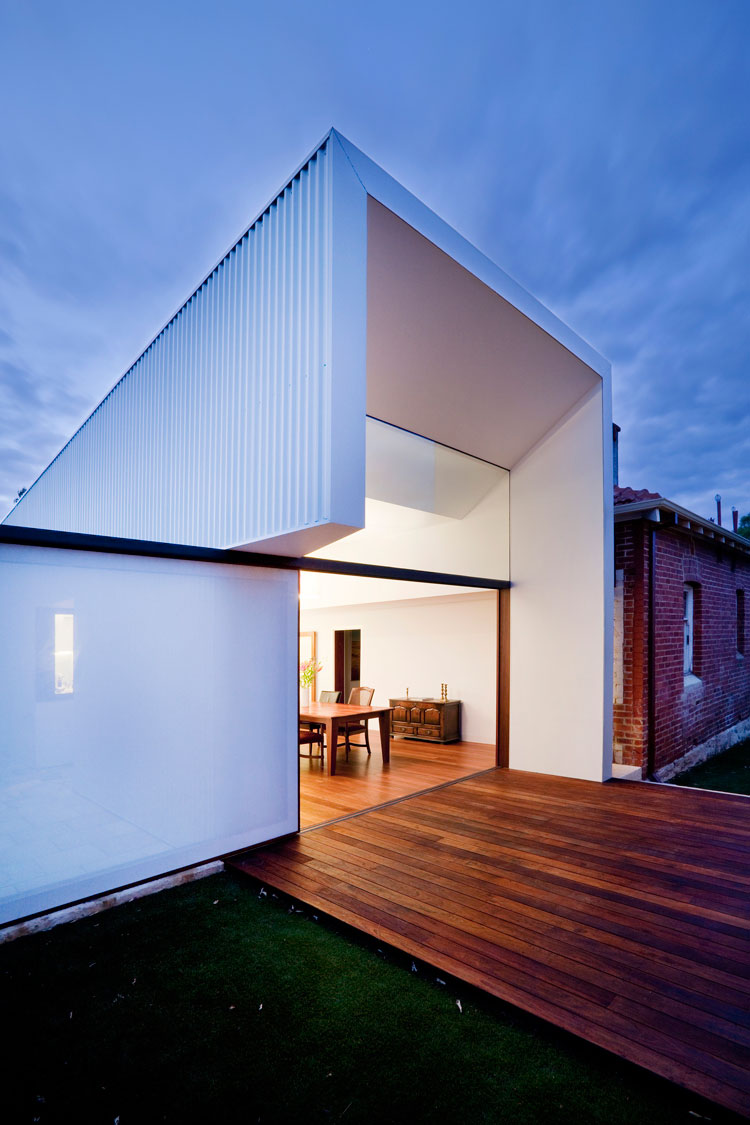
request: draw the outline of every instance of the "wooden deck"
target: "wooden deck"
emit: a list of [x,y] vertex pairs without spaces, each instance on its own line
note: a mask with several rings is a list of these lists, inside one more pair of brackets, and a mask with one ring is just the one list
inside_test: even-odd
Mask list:
[[443,745],[429,742],[396,738],[391,741],[391,762],[383,765],[378,736],[373,732],[370,736],[372,752],[370,756],[361,748],[352,749],[348,763],[342,747],[338,752],[336,773],[330,777],[318,758],[300,758],[300,823],[302,828],[318,825],[462,778],[493,767],[496,759],[495,746],[481,743],[459,742]]
[[750,1115],[750,799],[632,782],[589,783],[505,770],[497,770],[302,834],[279,845],[248,853],[235,863],[239,869],[428,963],[744,1115]]

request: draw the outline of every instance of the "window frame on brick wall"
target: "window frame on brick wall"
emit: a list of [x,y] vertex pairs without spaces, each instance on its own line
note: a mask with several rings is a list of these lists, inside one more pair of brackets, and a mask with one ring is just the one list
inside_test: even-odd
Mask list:
[[686,682],[695,677],[695,641],[695,583],[685,582],[683,586],[683,675]]
[[745,651],[745,593],[744,589],[736,589],[736,652],[738,657],[744,657]]

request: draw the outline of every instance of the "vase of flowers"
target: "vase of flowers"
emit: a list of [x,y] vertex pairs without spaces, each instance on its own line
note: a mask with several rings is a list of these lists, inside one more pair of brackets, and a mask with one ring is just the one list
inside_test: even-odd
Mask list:
[[300,704],[303,708],[309,704],[311,687],[317,674],[322,668],[322,664],[313,659],[310,659],[299,664],[299,674]]

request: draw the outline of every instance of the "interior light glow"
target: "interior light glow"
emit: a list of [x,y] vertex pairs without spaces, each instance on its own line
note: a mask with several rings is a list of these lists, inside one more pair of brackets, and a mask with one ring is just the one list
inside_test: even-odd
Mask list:
[[74,615],[70,613],[55,613],[54,618],[54,695],[72,694],[74,689]]

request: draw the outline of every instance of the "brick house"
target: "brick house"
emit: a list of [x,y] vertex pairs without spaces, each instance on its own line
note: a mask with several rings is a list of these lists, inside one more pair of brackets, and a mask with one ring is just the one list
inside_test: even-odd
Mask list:
[[750,541],[649,491],[615,486],[615,625],[613,746],[615,763],[641,769],[642,775],[664,781],[750,735],[750,652],[746,606],[750,597]]

